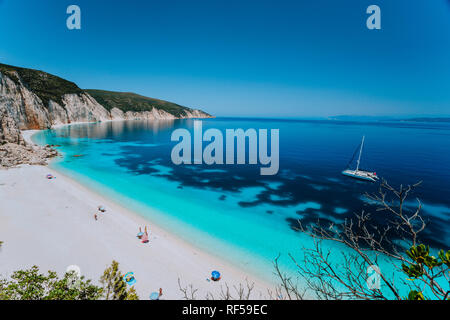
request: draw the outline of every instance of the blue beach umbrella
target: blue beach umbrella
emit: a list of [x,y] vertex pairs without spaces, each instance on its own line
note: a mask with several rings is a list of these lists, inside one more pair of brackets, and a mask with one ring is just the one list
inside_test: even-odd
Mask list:
[[220,272],[216,271],[212,271],[212,272],[211,274],[213,279],[219,279],[220,277]]
[[135,280],[134,274],[133,272],[129,272],[123,276],[123,279],[127,284],[131,286],[135,284],[136,282],[136,278]]
[[150,300],[159,300],[159,293],[157,292],[152,292],[150,295]]

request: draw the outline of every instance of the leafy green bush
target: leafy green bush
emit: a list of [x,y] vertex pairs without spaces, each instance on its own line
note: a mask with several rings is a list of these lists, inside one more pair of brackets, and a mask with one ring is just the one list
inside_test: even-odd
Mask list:
[[103,275],[100,280],[103,286],[104,296],[106,300],[139,300],[139,299],[133,287],[127,290],[127,285],[123,279],[121,271],[119,269],[119,263],[113,260],[111,266],[105,270]]
[[34,266],[27,270],[23,270],[15,271],[11,277],[12,280],[0,279],[0,300],[94,300],[99,299],[102,295],[102,288],[93,285],[90,280],[85,281],[83,276],[78,280],[76,286],[73,285],[73,275],[67,272],[61,280],[54,271],[49,271],[47,275],[40,273],[38,266]]
[[85,280],[83,276],[79,278],[75,277],[73,272],[67,273],[60,279],[55,271],[50,271],[46,274],[40,273],[38,267],[34,265],[31,269],[15,271],[9,279],[0,279],[0,300],[97,300],[101,299],[112,300],[140,300],[133,286],[127,290],[127,286],[125,282],[122,278],[118,263],[114,260],[111,266],[106,269],[100,281],[104,287],[99,287],[91,283],[91,280]]
[[[444,250],[440,250],[437,258],[431,255],[429,246],[425,246],[424,243],[416,246],[412,246],[405,254],[412,260],[402,264],[403,272],[412,280],[420,280],[432,290],[436,290],[435,287],[439,286],[436,281],[440,278],[446,277],[449,271],[450,263],[450,250],[446,252]],[[415,290],[411,290],[407,298],[409,300],[425,300],[423,292]],[[450,298],[447,291],[446,299]]]

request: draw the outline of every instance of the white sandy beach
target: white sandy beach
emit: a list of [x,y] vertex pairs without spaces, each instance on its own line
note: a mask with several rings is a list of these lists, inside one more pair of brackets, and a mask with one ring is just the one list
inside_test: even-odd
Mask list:
[[[231,288],[240,283],[245,284],[246,280],[255,284],[253,299],[267,298],[267,289],[273,289],[273,285],[251,276],[223,261],[199,250],[160,228],[136,214],[89,190],[78,183],[44,166],[24,166],[7,170],[0,170],[0,240],[4,242],[0,252],[0,273],[3,277],[11,274],[15,270],[28,268],[34,265],[40,266],[41,271],[53,270],[63,275],[69,265],[76,265],[80,267],[82,275],[97,282],[104,270],[114,259],[120,263],[120,268],[123,273],[133,271],[137,281],[134,287],[141,299],[148,299],[150,293],[163,288],[163,299],[181,299],[182,295],[178,286],[178,277],[184,286],[191,284],[198,289],[197,298],[202,300],[209,291],[218,299],[221,289],[227,283]],[[136,237],[139,225],[144,228],[145,224],[151,228],[150,243],[142,244]],[[218,282],[206,281],[212,270],[220,270],[224,277]],[[104,214],[99,213],[97,222],[94,216],[99,205],[104,205],[108,211]],[[57,178],[52,180],[45,179],[49,172]],[[23,136],[28,140],[33,131],[27,131]]]

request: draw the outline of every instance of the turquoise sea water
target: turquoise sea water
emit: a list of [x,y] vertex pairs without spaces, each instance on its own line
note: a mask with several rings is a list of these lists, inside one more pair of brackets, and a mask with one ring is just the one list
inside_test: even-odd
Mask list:
[[[424,203],[423,213],[431,221],[423,240],[437,248],[445,247],[449,240],[450,188],[450,128],[449,124],[399,123],[392,122],[375,124],[343,122],[224,118],[202,120],[204,130],[215,127],[220,130],[240,128],[280,129],[280,172],[274,176],[259,176],[259,166],[243,165],[173,165],[170,159],[170,152],[175,143],[170,141],[171,132],[177,128],[193,129],[193,120],[159,121],[129,121],[74,125],[40,132],[32,137],[39,144],[56,144],[65,157],[50,164],[53,168],[76,179],[96,191],[135,211],[152,222],[190,243],[235,265],[273,282],[273,261],[279,254],[282,269],[295,275],[296,267],[287,256],[288,252],[301,261],[302,247],[311,248],[313,243],[309,237],[295,230],[299,218],[305,225],[320,218],[326,222],[340,222],[363,209],[372,210],[362,194],[376,190],[376,185],[345,178],[341,173],[364,134],[367,138],[362,161],[364,167],[375,171],[394,185],[414,183],[423,179],[423,184],[415,193]],[[332,250],[335,261],[339,262],[340,252],[347,250],[336,243],[325,243],[325,248]],[[392,266],[380,263],[383,272],[392,271]]]

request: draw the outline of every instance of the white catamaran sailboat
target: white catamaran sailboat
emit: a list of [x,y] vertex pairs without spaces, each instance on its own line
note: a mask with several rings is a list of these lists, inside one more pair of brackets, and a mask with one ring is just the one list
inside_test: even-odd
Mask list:
[[364,135],[360,146],[359,155],[357,162],[357,165],[355,170],[349,169],[349,166],[353,160],[356,154],[356,150],[353,156],[348,165],[346,170],[342,171],[342,174],[350,177],[362,180],[374,182],[378,180],[379,179],[375,172],[371,172],[365,171],[359,169],[361,158],[365,137]]

